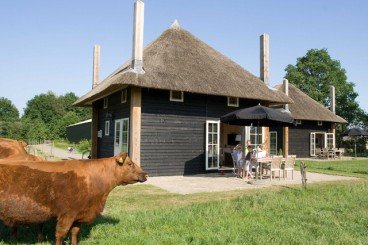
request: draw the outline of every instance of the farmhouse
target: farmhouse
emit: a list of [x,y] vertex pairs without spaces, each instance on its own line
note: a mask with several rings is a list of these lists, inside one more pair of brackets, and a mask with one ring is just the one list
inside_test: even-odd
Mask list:
[[[283,93],[269,87],[266,83],[180,27],[176,22],[143,50],[143,28],[138,20],[142,16],[141,1],[136,1],[132,60],[128,61],[100,83],[96,80],[98,76],[99,48],[95,48],[94,88],[74,104],[80,106],[89,106],[93,107],[92,130],[92,149],[93,157],[109,157],[121,151],[127,151],[134,161],[138,162],[151,175],[169,175],[196,174],[218,169],[223,152],[238,143],[238,135],[245,135],[242,140],[268,137],[267,130],[255,130],[249,127],[230,126],[220,123],[220,117],[231,111],[256,105],[260,103],[267,106],[292,103],[292,100]],[[262,66],[261,78],[268,79],[267,63],[267,45],[261,48],[266,55],[262,55],[262,62],[266,64]],[[267,39],[267,35],[263,35],[260,41]]]
[[[335,88],[331,85],[330,92],[330,110],[310,97],[295,86],[284,80],[283,84],[275,86],[275,88],[289,96],[295,103],[286,106],[285,109],[289,110],[292,116],[296,121],[296,125],[288,127],[288,153],[300,157],[311,157],[316,156],[316,149],[327,148],[335,148],[335,129],[337,123],[347,123],[345,119],[342,118],[335,113]],[[270,152],[274,154],[280,149],[284,150],[284,136],[283,129],[279,127],[270,128]]]

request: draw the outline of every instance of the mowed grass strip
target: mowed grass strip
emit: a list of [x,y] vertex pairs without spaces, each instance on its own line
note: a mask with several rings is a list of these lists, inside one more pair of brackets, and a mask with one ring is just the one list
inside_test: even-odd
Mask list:
[[[363,159],[361,160],[353,160],[331,161],[304,161],[307,166],[307,171],[337,175],[352,176],[363,178],[368,178],[368,159]],[[298,167],[301,161],[297,161],[297,165]]]
[[[217,194],[221,199],[221,194],[229,198],[217,200],[216,196],[211,194],[182,195],[166,194],[159,191],[158,197],[154,194],[155,188],[145,187],[143,192],[153,192],[144,196],[139,196],[139,190],[143,187],[137,186],[116,189],[107,205],[107,216],[116,223],[107,225],[103,223],[93,226],[82,242],[86,244],[107,242],[113,244],[243,244],[256,243],[263,244],[270,243],[274,244],[297,243],[334,244],[366,244],[368,231],[368,201],[367,180],[350,182],[311,185],[306,189],[281,187],[268,190],[257,190],[237,192],[235,199],[230,192]],[[126,202],[130,195],[138,195],[133,203]],[[136,206],[127,209],[126,205]]]

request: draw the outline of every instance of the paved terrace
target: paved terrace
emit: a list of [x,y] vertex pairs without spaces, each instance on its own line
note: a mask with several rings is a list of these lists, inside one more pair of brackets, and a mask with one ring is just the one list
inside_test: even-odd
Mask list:
[[[291,174],[289,171],[288,179],[284,180],[282,177],[281,180],[277,177],[271,181],[269,178],[260,180],[246,180],[234,177],[231,173],[227,173],[224,175],[217,174],[217,173],[201,175],[183,176],[173,176],[151,177],[148,180],[145,184],[150,184],[158,187],[173,193],[184,194],[189,194],[203,192],[215,192],[235,190],[249,189],[264,188],[272,186],[276,186],[301,185],[301,175],[299,171],[294,171],[294,180],[291,179]],[[307,184],[319,182],[340,181],[347,181],[358,180],[358,178],[314,173],[307,173]]]

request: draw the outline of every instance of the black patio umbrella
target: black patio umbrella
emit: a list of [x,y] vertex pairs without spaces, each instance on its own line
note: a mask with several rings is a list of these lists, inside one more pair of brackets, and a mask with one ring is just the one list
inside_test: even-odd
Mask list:
[[[238,125],[245,126],[249,125],[256,126],[289,126],[294,123],[294,119],[290,115],[290,114],[286,112],[282,112],[276,109],[271,108],[262,106],[260,105],[251,107],[237,110],[227,114],[221,117],[220,119],[222,123],[226,123],[232,125]],[[258,142],[254,142],[257,149]]]
[[355,155],[355,159],[356,157],[356,138],[355,137],[364,136],[368,136],[368,132],[367,132],[360,128],[351,128],[342,133],[342,136],[348,136],[353,137],[355,138],[355,150],[354,148]]
[[279,110],[259,105],[251,107],[237,110],[227,114],[221,117],[221,122],[226,123],[232,125],[241,125],[246,126],[251,124],[261,126],[288,126],[294,123],[294,118],[291,117],[289,113],[279,111]]

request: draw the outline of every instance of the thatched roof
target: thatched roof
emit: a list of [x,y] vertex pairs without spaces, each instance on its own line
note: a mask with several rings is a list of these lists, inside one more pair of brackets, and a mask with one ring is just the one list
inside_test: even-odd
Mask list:
[[180,91],[203,94],[235,97],[259,100],[272,104],[273,103],[283,104],[292,102],[286,95],[266,86],[259,78],[253,75],[234,62],[200,40],[187,31],[176,25],[166,31],[144,49],[143,59],[145,74],[137,74],[130,71],[130,61],[128,61],[88,93],[80,98],[75,104],[79,106],[88,106],[94,101],[120,89],[125,86],[136,86],[145,88],[149,88]]
[[[321,104],[310,97],[295,86],[289,83],[289,97],[295,102],[289,105],[289,109],[293,118],[296,119],[305,120],[320,121],[324,121],[340,123],[347,123],[347,121],[339,116],[330,111],[330,110]],[[281,84],[274,87],[281,92],[285,91],[284,90],[284,86],[285,85]]]

